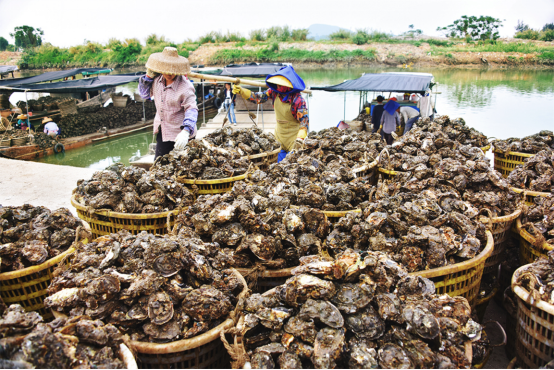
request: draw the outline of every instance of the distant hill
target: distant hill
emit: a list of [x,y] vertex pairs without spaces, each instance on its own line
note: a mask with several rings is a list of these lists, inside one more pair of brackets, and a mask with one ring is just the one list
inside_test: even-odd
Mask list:
[[317,41],[320,40],[329,38],[329,35],[340,30],[342,28],[341,27],[329,25],[321,24],[314,24],[308,27],[309,32],[308,37],[313,39]]

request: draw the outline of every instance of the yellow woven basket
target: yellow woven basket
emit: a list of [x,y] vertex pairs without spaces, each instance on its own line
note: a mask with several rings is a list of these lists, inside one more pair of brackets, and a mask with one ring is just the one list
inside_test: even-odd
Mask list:
[[84,206],[76,201],[74,194],[71,198],[71,204],[76,208],[79,218],[89,223],[93,237],[94,238],[119,232],[124,229],[135,235],[143,231],[154,234],[164,235],[174,226],[176,217],[180,209],[165,212],[141,214],[123,213],[114,212],[109,210],[95,210],[91,212]]
[[535,154],[515,152],[507,152],[505,155],[496,149],[493,149],[494,157],[494,168],[502,174],[502,176],[507,177],[518,165],[523,164],[525,160],[529,158],[534,156]]
[[490,256],[494,248],[494,240],[491,232],[487,230],[487,243],[483,251],[478,255],[472,259],[456,264],[428,270],[410,273],[411,275],[424,277],[433,281],[435,285],[437,294],[447,294],[451,296],[464,296],[472,307],[476,303],[486,259]]
[[491,145],[490,142],[487,146],[479,148],[485,153],[489,150],[491,149]]
[[367,178],[369,182],[369,183],[374,185],[377,184],[378,178],[376,170],[378,162],[379,161],[375,160],[374,161],[370,163],[357,168],[352,169],[357,178]]
[[513,187],[511,188],[514,192],[519,193],[524,193],[525,199],[525,204],[529,206],[534,205],[534,201],[535,197],[539,196],[546,197],[550,195],[552,193],[546,192],[539,192],[523,189],[515,188]]
[[270,165],[277,162],[278,158],[278,154],[281,150],[279,147],[278,149],[268,152],[247,156],[241,157],[248,159],[252,163],[259,169],[263,171],[267,171]]
[[508,242],[512,236],[511,231],[512,225],[522,212],[518,209],[511,214],[505,216],[488,218],[486,217],[481,217],[480,221],[486,224],[489,224],[489,228],[492,232],[494,240],[494,249],[490,256],[485,263],[484,274],[492,273],[496,273],[499,265],[505,257],[505,252]]
[[533,262],[540,257],[548,257],[546,254],[554,248],[552,245],[545,242],[542,243],[541,247],[534,246],[537,244],[536,238],[528,232],[522,227],[521,219],[519,217],[516,221],[516,229],[519,234],[520,238],[520,263],[525,264],[529,264]]
[[[248,171],[243,174],[238,176],[220,179],[208,180],[189,179],[182,177],[178,177],[177,181],[183,184],[192,191],[198,195],[207,194],[218,194],[228,192],[233,188],[235,182],[241,181],[245,179],[248,175]],[[194,189],[195,186],[197,190]]]

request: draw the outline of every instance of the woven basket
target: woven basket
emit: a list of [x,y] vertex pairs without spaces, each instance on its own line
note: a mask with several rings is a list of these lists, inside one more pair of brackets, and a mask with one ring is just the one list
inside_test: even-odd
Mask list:
[[277,162],[278,158],[278,154],[281,149],[279,148],[272,151],[262,153],[248,156],[241,157],[248,159],[252,163],[259,169],[263,171],[267,171],[270,165]]
[[[202,369],[214,369],[231,368],[228,354],[220,338],[221,333],[235,326],[234,320],[228,317],[223,323],[208,331],[193,338],[160,344],[145,342],[131,341],[131,346],[137,353],[137,358],[140,368],[166,368],[189,369],[195,368]],[[246,283],[242,276],[235,270],[234,272],[244,286],[243,295],[248,289]]]
[[182,177],[177,177],[177,181],[185,185],[188,189],[192,191],[198,195],[207,194],[216,194],[223,193],[231,191],[233,187],[235,182],[241,181],[245,179],[248,173],[248,172],[241,175],[227,178],[220,179],[208,180],[189,179]]
[[519,193],[524,193],[525,203],[526,205],[530,206],[535,204],[534,199],[538,196],[547,197],[552,193],[546,192],[539,192],[523,189],[515,188],[513,187],[511,188],[514,192]]
[[7,147],[11,146],[11,139],[0,139],[0,147]]
[[263,293],[267,291],[285,283],[287,279],[292,276],[292,271],[294,267],[289,268],[273,270],[263,270],[258,273],[253,269],[249,268],[236,268],[237,271],[248,281],[253,274],[259,275],[253,279],[254,283],[251,288],[253,292],[258,293]]
[[22,146],[26,144],[29,138],[27,137],[19,137],[21,138],[12,139],[11,142],[12,146]]
[[541,300],[535,300],[531,298],[531,293],[516,283],[519,276],[530,265],[525,265],[516,270],[512,278],[512,289],[517,298],[517,324],[516,331],[517,335],[516,348],[516,354],[518,361],[526,367],[533,368],[538,368],[543,366],[554,359],[554,306]]
[[378,175],[376,170],[377,168],[378,161],[374,160],[373,162],[369,163],[357,168],[355,168],[352,170],[357,178],[367,178],[370,184],[376,185],[378,181]]
[[519,234],[520,238],[520,262],[523,264],[528,264],[532,263],[540,257],[548,257],[546,254],[554,248],[552,245],[545,242],[544,241],[540,247],[535,246],[538,244],[535,237],[532,235],[522,227],[521,219],[519,217],[516,221],[516,228]]
[[66,116],[70,114],[76,114],[78,113],[77,106],[75,100],[72,99],[64,101],[58,103],[58,107],[62,116]]
[[485,153],[489,150],[490,150],[491,146],[490,142],[487,146],[479,148]]
[[180,209],[165,212],[141,214],[125,213],[120,213],[107,210],[94,210],[91,212],[84,206],[76,201],[74,194],[71,198],[71,204],[76,208],[78,216],[89,224],[92,232],[93,238],[95,238],[117,232],[124,229],[135,235],[143,231],[154,234],[165,235],[174,226],[176,217]]
[[523,164],[525,160],[529,158],[534,156],[536,154],[513,152],[509,152],[505,154],[502,153],[496,149],[493,149],[494,157],[494,168],[499,172],[506,178],[518,165]]
[[472,259],[456,264],[433,269],[410,273],[411,275],[424,277],[429,279],[434,282],[437,294],[447,294],[451,296],[464,296],[472,307],[476,302],[486,259],[490,256],[494,248],[494,240],[491,232],[487,230],[487,244],[481,253]]
[[[486,224],[489,224],[489,228],[492,232],[494,240],[494,249],[490,257],[486,261],[483,274],[496,273],[499,265],[505,257],[505,251],[509,240],[512,236],[511,231],[512,225],[522,211],[518,209],[511,214],[506,216],[489,218],[481,216],[480,221]],[[486,210],[490,216],[490,211]]]
[[378,166],[378,170],[380,173],[381,179],[384,180],[392,180],[398,173],[398,171],[391,170],[387,170],[383,168],[379,167]]

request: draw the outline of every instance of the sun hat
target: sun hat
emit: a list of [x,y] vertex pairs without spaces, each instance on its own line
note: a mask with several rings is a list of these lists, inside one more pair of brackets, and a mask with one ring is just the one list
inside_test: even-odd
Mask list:
[[280,75],[276,75],[267,79],[267,82],[272,83],[276,85],[279,85],[288,87],[292,88],[293,86],[291,82],[285,77]]
[[395,97],[390,98],[389,100],[393,101],[397,101],[397,98]]
[[23,114],[21,114],[17,116],[17,119],[27,119],[27,115]]
[[190,64],[187,58],[178,55],[177,49],[173,47],[165,47],[162,53],[154,53],[150,55],[146,64],[147,68],[157,73],[173,75],[186,75],[191,71]]
[[43,124],[48,122],[52,122],[53,121],[50,117],[47,117],[43,118],[42,122]]

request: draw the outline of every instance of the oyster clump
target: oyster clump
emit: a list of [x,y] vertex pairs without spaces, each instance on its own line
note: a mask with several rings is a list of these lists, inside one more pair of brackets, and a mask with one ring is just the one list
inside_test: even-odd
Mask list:
[[[427,279],[407,274],[406,270],[381,252],[371,251],[359,252],[349,249],[335,259],[312,256],[303,258],[305,263],[330,262],[340,265],[347,271],[356,271],[356,274],[333,275],[332,281],[321,279],[306,270],[293,271],[294,276],[288,279],[285,284],[261,295],[255,293],[246,300],[243,311],[246,333],[243,341],[252,366],[276,368],[302,367],[327,368],[436,368],[446,363],[455,368],[467,368],[472,364],[465,354],[468,341],[475,342],[475,348],[485,348],[488,344],[481,341],[481,326],[471,319],[471,309],[465,297],[436,296],[433,283]],[[357,297],[364,298],[358,303]]]
[[535,238],[537,246],[538,248],[543,242],[548,244],[554,246],[554,195],[551,194],[545,197],[541,196],[534,197],[534,204],[524,209],[522,220],[523,227],[527,231]]
[[493,143],[495,150],[499,151],[505,154],[509,152],[515,152],[535,154],[543,150],[550,150],[554,149],[554,132],[547,130],[543,130],[536,134],[525,137],[521,139],[517,138],[511,138],[504,140],[494,140]]
[[518,166],[511,171],[507,178],[507,180],[511,186],[521,189],[527,189],[539,192],[554,192],[554,150],[544,150],[539,152],[534,156],[526,159],[524,164]]
[[[0,247],[1,271],[6,272],[18,270],[43,263],[67,250],[75,241],[78,227],[83,226],[82,221],[74,217],[68,209],[62,208],[52,211],[44,207],[34,207],[30,205],[24,205],[20,207],[4,207],[0,205]],[[82,236],[86,235],[86,230],[81,230]]]
[[64,265],[55,270],[55,276],[49,288],[49,296],[45,300],[45,306],[73,318],[85,314],[95,320],[99,319],[120,329],[129,335],[132,340],[142,341],[167,342],[192,337],[207,331],[222,323],[237,303],[237,297],[243,288],[243,284],[233,271],[214,267],[211,262],[220,249],[210,243],[204,243],[190,228],[182,227],[176,235],[155,236],[144,232],[134,236],[125,231],[98,238],[93,242],[79,247],[69,261],[69,266]]

